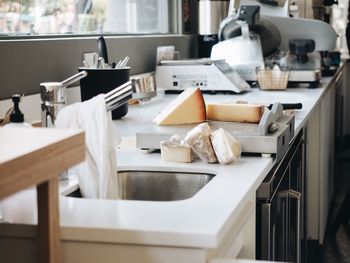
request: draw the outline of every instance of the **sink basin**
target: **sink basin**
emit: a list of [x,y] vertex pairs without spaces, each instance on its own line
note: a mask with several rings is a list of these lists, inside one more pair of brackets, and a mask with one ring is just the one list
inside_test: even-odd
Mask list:
[[[180,172],[146,171],[121,171],[117,173],[119,188],[119,194],[121,199],[126,200],[136,200],[159,201],[169,201],[182,200],[190,198],[193,196],[211,180],[214,176],[213,174],[197,173]],[[73,197],[81,197],[80,191],[78,190],[67,195]]]

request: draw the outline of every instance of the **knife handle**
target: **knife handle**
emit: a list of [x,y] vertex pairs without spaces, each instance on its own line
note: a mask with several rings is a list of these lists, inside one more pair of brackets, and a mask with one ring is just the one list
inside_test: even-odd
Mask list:
[[[281,104],[283,108],[283,110],[296,109],[302,109],[302,103],[281,103]],[[274,104],[270,104],[268,107],[268,109],[272,110],[271,109],[273,105]]]
[[302,109],[302,103],[282,103],[282,106],[284,110],[293,109]]
[[100,57],[102,57],[104,59],[105,63],[108,63],[108,58],[107,49],[104,37],[102,36],[97,39],[97,40],[99,52]]

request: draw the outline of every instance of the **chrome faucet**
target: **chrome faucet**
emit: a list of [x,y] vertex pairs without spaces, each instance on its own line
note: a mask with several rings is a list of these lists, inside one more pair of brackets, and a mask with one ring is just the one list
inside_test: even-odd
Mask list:
[[48,82],[40,83],[41,103],[41,115],[42,127],[54,127],[56,118],[59,111],[67,104],[66,87],[71,84],[87,76],[87,71],[82,71],[61,82]]
[[[42,127],[55,127],[55,122],[58,112],[67,104],[66,87],[71,84],[87,76],[87,71],[82,71],[61,82],[48,82],[40,83],[41,103],[41,115]],[[59,180],[68,180],[68,170],[64,170],[66,171],[61,172],[59,176]]]

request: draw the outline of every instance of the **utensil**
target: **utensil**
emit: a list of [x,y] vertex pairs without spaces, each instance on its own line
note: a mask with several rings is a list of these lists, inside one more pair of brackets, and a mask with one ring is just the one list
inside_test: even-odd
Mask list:
[[108,58],[107,49],[104,37],[102,36],[97,39],[97,40],[99,51],[99,55],[104,59],[105,63],[108,63]]
[[85,59],[84,61],[83,59],[83,67],[90,68],[90,66]]
[[125,68],[125,67],[127,64],[130,58],[127,56],[123,59],[123,60],[120,66],[121,68]]
[[[107,98],[111,100],[110,95],[112,95],[116,88],[125,83],[129,81],[129,74],[130,68],[126,67],[123,69],[118,69],[110,68],[100,69],[102,68],[93,69],[79,68],[80,72],[84,70],[88,72],[88,76],[86,78],[82,79],[80,83],[81,99],[83,101],[90,99],[95,96],[102,93],[107,95]],[[119,119],[126,115],[128,111],[128,103],[126,102],[119,107],[112,110],[112,119]],[[109,104],[109,102],[114,106],[116,102],[115,101],[108,101],[105,103]],[[125,91],[119,94],[120,95],[125,95]],[[115,99],[118,101],[118,98]]]
[[115,69],[118,69],[120,66],[122,62],[122,60],[119,60],[115,67]]
[[[302,103],[281,103],[281,104],[283,108],[283,110],[296,109],[302,109]],[[273,106],[273,104],[270,104],[267,108],[271,110]]]
[[127,56],[122,60],[121,61],[120,59],[115,67],[116,69],[120,69],[125,68],[130,58]]
[[105,69],[106,67],[105,61],[103,57],[99,57],[98,60],[98,68],[100,68]]
[[94,52],[90,52],[92,53],[84,53],[83,56],[83,66],[87,68],[97,68],[98,64],[98,57],[99,57],[98,53]]
[[[282,106],[282,110],[287,110],[298,109],[302,109],[302,103],[277,103],[280,104]],[[240,101],[241,100],[237,101],[234,103],[241,104],[248,104],[248,101],[242,101],[244,100]],[[270,111],[275,103],[273,104],[265,105],[265,107],[267,107]]]

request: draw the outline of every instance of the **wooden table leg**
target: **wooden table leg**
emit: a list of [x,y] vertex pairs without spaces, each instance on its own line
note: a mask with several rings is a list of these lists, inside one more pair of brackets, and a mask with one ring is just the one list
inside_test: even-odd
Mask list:
[[38,219],[38,262],[43,263],[60,263],[60,240],[59,217],[58,187],[58,176],[57,177],[37,186]]

